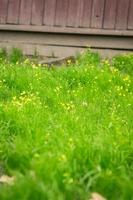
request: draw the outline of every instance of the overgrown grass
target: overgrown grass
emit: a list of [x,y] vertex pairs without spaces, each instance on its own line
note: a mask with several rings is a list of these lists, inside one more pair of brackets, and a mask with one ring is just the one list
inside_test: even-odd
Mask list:
[[[133,200],[133,80],[132,73],[128,74],[120,71],[110,65],[108,61],[100,61],[99,55],[88,52],[80,57],[74,65],[69,62],[68,68],[64,67],[57,69],[53,69],[49,70],[38,66],[26,60],[22,63],[17,62],[16,64],[1,59],[0,64],[0,165],[1,173],[16,177],[15,182],[12,186],[4,185],[0,185],[0,200],[7,200],[88,200],[91,192],[97,192],[104,196],[110,200]],[[133,62],[126,58],[124,65],[131,63],[133,69]],[[113,63],[116,68],[117,66]]]
[[120,70],[125,73],[127,73],[133,76],[133,54],[127,54],[123,56],[119,55],[117,56],[113,59],[113,63],[114,67],[118,68]]

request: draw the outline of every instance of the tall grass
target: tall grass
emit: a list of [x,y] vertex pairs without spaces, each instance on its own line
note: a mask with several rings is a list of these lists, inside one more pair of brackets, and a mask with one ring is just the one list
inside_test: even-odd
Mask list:
[[[133,186],[132,182],[133,178],[133,79],[132,74],[124,73],[113,67],[107,60],[101,61],[98,55],[88,52],[79,57],[75,64],[69,62],[68,66],[56,69],[51,69],[41,68],[27,59],[23,62],[12,63],[1,58],[0,65],[0,168],[3,174],[15,177],[15,182],[12,186],[4,185],[0,185],[0,200],[63,200],[88,200],[92,192],[98,192],[110,200],[133,200]],[[125,62],[125,67],[130,61],[128,58]],[[131,64],[133,68],[133,62]]]

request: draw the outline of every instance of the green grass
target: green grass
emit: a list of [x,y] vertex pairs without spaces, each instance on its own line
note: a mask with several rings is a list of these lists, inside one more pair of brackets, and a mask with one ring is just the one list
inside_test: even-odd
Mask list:
[[113,60],[113,66],[124,72],[129,74],[133,76],[133,54],[127,54],[123,56],[120,55],[116,56]]
[[[0,185],[0,200],[88,200],[91,192],[97,192],[110,200],[133,200],[133,77],[131,73],[120,71],[110,65],[108,61],[101,61],[98,55],[88,52],[79,57],[75,64],[68,62],[68,66],[56,69],[49,69],[41,68],[27,60],[22,63],[20,62],[15,63],[1,58],[0,63],[0,174],[4,174],[16,177],[15,182],[12,186],[6,185]],[[133,71],[133,59],[126,57],[124,65],[126,70],[126,63]],[[112,65],[119,68],[120,63],[114,60]]]

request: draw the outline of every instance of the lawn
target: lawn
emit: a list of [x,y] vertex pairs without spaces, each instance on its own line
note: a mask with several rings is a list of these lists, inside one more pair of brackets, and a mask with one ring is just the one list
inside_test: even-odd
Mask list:
[[6,184],[0,184],[0,200],[89,200],[91,193],[96,192],[100,194],[109,200],[133,200],[133,73],[133,55],[118,56],[111,61],[105,60],[101,60],[98,55],[88,51],[77,58],[76,64],[69,61],[67,65],[60,68],[56,68],[48,69],[32,62],[28,60],[14,62],[14,59],[5,59],[3,53],[1,53],[0,64],[0,175],[6,175],[10,177],[14,177],[14,181],[12,185]]

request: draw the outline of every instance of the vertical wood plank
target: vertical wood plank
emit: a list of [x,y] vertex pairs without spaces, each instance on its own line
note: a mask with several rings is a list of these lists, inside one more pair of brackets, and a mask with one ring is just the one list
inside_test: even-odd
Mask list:
[[56,0],[45,0],[44,13],[43,24],[46,25],[53,26],[55,21],[55,16],[56,4]]
[[78,0],[69,0],[69,4],[68,9],[67,26],[70,27],[77,27],[78,16],[79,6],[80,1]]
[[129,12],[128,25],[128,29],[133,29],[133,0],[130,0]]
[[32,3],[32,11],[31,24],[34,25],[42,25],[43,23],[43,19],[44,5],[44,0],[33,0]]
[[8,4],[8,0],[0,0],[0,22],[1,24],[5,24],[6,23],[7,13]]
[[56,14],[55,21],[55,25],[60,26],[65,26],[66,25],[67,17],[68,4],[68,0],[57,0],[56,5]]
[[8,3],[8,10],[7,23],[12,24],[18,24],[19,18],[19,12],[20,0],[9,0]]
[[116,29],[126,30],[128,25],[127,26],[128,22],[128,18],[129,4],[129,0],[119,0],[118,3],[117,12],[116,25]]
[[91,12],[92,4],[92,0],[84,0],[83,16],[82,22],[82,26],[85,27],[90,27],[91,19]]
[[79,0],[78,4],[77,17],[76,23],[75,26],[78,27],[82,27],[83,19],[84,5],[84,0]]
[[104,14],[104,10],[105,0],[93,0],[92,10],[91,25],[92,28],[102,28]]
[[103,27],[106,29],[114,29],[115,27],[116,12],[117,10],[117,0],[106,0],[105,7],[104,18],[104,22]]
[[32,0],[21,0],[20,10],[19,23],[22,24],[30,24],[31,18],[31,14]]

